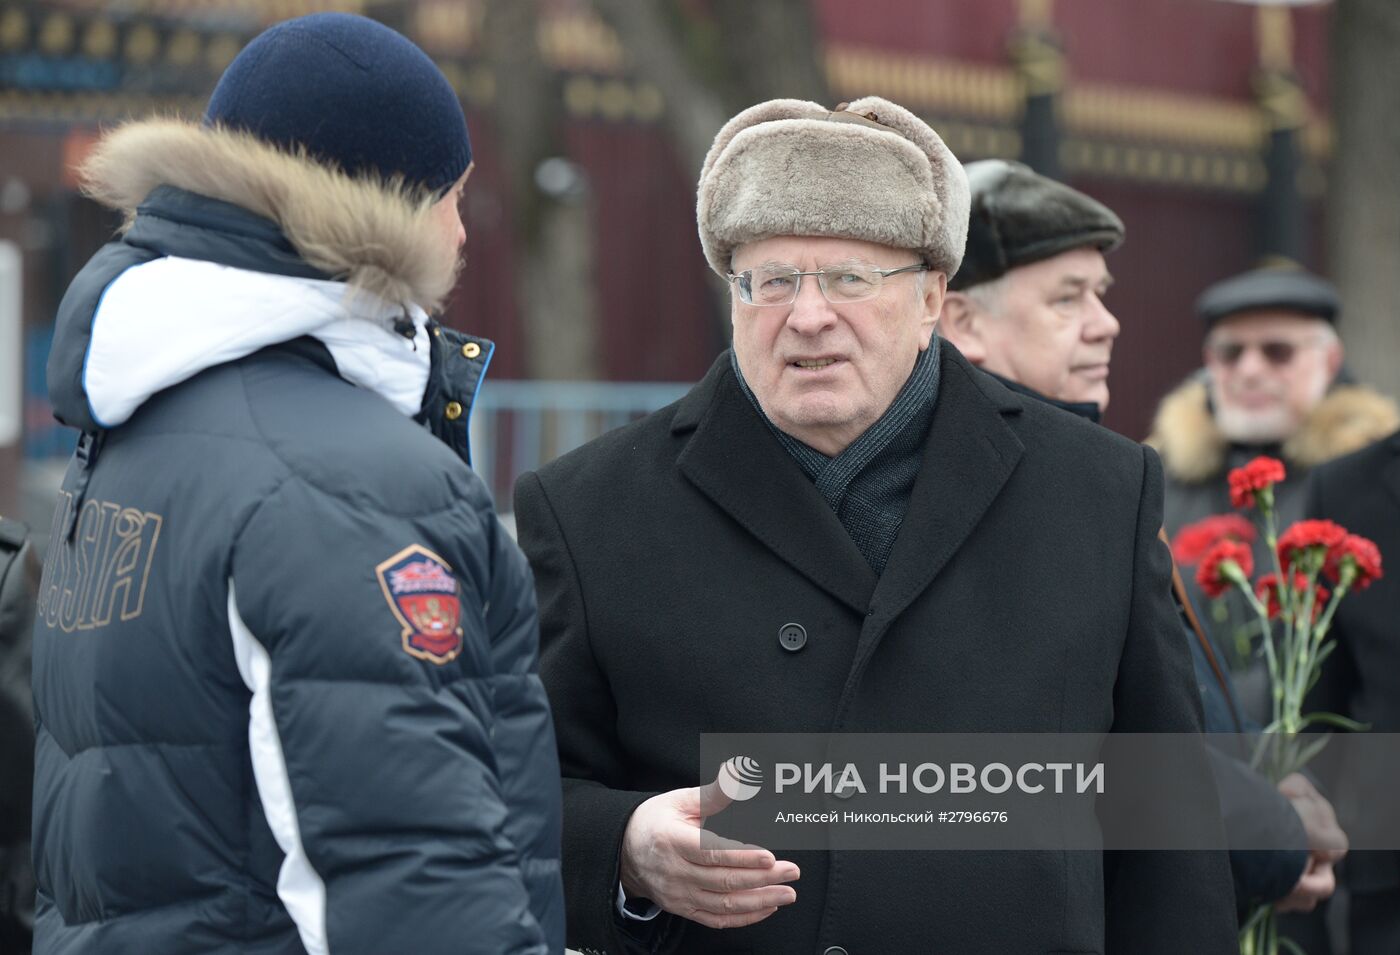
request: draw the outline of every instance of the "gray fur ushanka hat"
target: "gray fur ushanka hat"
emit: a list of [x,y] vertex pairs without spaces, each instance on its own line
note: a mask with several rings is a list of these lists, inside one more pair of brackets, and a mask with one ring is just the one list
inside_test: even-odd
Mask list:
[[969,217],[969,190],[963,167],[932,128],[908,110],[880,97],[867,97],[831,110],[814,102],[792,99],[771,100],[742,111],[722,128],[707,155],[698,184],[697,223],[707,262],[720,276],[728,276],[732,252],[742,244],[776,236],[820,236],[856,239],[914,251],[932,268],[954,276],[963,256]]

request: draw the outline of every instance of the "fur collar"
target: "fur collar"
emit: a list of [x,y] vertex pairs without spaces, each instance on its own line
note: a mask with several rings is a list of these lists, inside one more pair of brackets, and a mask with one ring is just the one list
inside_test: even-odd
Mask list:
[[[1306,469],[1359,449],[1400,428],[1400,410],[1392,400],[1364,386],[1344,385],[1333,388],[1306,420],[1300,430],[1283,445],[1282,454],[1287,463]],[[1160,405],[1147,443],[1160,452],[1167,475],[1185,483],[1198,483],[1219,477],[1225,464],[1228,442],[1218,429],[1208,407],[1206,382],[1195,376],[1169,394]]]
[[177,120],[155,119],[131,122],[106,134],[80,169],[85,192],[95,200],[124,213],[129,227],[142,200],[157,186],[168,185],[232,204],[275,222],[303,259],[312,267],[386,301],[401,305],[414,304],[435,313],[456,282],[457,252],[439,239],[429,213],[436,199],[394,182],[385,184],[366,178],[353,178],[303,155],[285,152],[244,133]]

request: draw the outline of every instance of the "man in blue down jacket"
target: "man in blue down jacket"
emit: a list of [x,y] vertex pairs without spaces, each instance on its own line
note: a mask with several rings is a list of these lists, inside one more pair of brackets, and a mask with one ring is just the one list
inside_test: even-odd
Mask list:
[[441,328],[428,315],[452,288],[463,232],[456,206],[472,164],[468,133],[456,95],[428,58],[402,36],[365,18],[328,13],[282,23],[255,39],[221,78],[202,124],[142,121],[108,134],[84,169],[91,195],[128,215],[127,228],[80,272],[61,305],[48,377],[57,417],[84,432],[60,493],[38,607],[33,672],[37,729],[34,846],[38,887],[36,953],[560,953],[563,943],[559,779],[552,722],[537,671],[537,613],[529,571],[467,463],[467,413],[494,346]]

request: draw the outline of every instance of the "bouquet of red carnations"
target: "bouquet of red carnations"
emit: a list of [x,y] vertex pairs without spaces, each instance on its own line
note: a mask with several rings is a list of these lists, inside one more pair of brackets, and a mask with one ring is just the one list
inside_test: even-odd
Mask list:
[[[1327,742],[1327,735],[1300,735],[1312,726],[1323,725],[1354,731],[1367,727],[1334,713],[1303,713],[1306,696],[1320,677],[1323,665],[1337,645],[1327,637],[1339,602],[1350,592],[1362,590],[1382,575],[1381,556],[1375,544],[1328,520],[1302,520],[1278,534],[1273,489],[1286,475],[1282,461],[1262,456],[1228,474],[1232,506],[1252,513],[1267,544],[1272,568],[1254,583],[1253,528],[1237,514],[1211,517],[1178,532],[1175,550],[1182,559],[1199,558],[1196,579],[1207,596],[1218,599],[1234,588],[1258,617],[1261,636],[1260,650],[1268,667],[1272,717],[1254,753],[1254,764],[1276,784],[1308,763]],[[1297,955],[1303,955],[1295,943],[1278,935],[1271,904],[1255,909],[1241,930],[1241,955],[1277,955],[1284,947]]]

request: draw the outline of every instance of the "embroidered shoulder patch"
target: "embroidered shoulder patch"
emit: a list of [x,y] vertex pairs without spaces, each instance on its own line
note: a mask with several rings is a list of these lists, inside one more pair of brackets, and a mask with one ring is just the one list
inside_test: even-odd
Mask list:
[[401,636],[403,649],[411,656],[437,664],[445,664],[458,656],[462,648],[461,608],[457,582],[450,567],[443,559],[416,543],[376,566],[376,574],[391,610],[403,628]]

